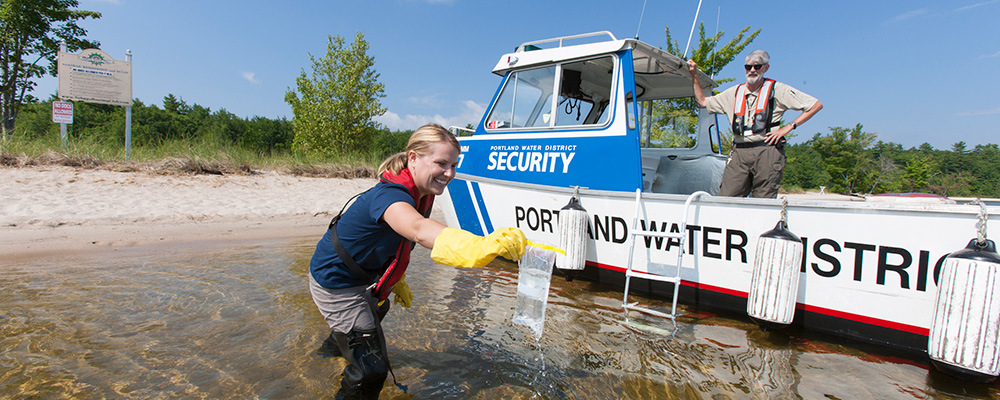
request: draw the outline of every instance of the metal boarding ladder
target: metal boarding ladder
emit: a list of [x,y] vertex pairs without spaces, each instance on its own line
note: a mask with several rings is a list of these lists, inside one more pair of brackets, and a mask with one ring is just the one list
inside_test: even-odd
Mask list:
[[[702,195],[711,195],[707,192],[701,191],[693,193],[686,199],[684,207],[684,216],[681,221],[679,233],[662,232],[640,229],[639,218],[642,207],[641,189],[636,189],[636,195],[635,214],[629,234],[630,238],[628,262],[625,274],[625,285],[623,303],[623,307],[626,311],[633,310],[668,319],[674,322],[676,329],[677,306],[680,282],[680,272],[682,267],[685,244],[685,232],[691,204],[694,200]],[[635,243],[638,236],[653,237],[660,237],[670,239],[678,239],[680,245],[673,275],[661,275],[633,270],[633,264]],[[657,281],[666,282],[673,284],[672,306],[669,314],[638,305],[638,302],[629,303],[628,298],[630,286],[630,280],[634,277]]]

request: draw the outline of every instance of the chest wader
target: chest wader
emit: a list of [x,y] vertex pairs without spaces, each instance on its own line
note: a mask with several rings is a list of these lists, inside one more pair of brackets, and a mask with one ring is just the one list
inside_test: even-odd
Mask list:
[[[394,384],[406,393],[407,387],[398,383],[391,369],[381,323],[390,308],[390,303],[386,298],[393,288],[386,285],[388,276],[394,273],[390,269],[401,259],[408,263],[408,256],[414,244],[404,238],[398,247],[396,256],[388,262],[386,268],[379,278],[373,278],[357,263],[340,242],[335,226],[349,203],[360,195],[359,193],[347,201],[338,215],[333,218],[329,226],[331,241],[340,259],[357,279],[368,282],[369,286],[363,292],[363,297],[368,306],[374,321],[375,329],[354,329],[346,334],[331,331],[331,337],[326,339],[324,345],[332,345],[334,341],[338,350],[348,363],[344,370],[344,376],[341,382],[341,388],[335,396],[339,399],[377,399],[388,375],[392,373]],[[424,213],[424,217],[429,217],[430,209],[429,204]]]

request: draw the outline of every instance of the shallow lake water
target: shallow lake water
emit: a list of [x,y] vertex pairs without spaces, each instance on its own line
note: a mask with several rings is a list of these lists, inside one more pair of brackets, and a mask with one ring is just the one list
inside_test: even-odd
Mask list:
[[[404,399],[698,399],[789,398],[822,399],[998,398],[1000,384],[974,384],[958,381],[928,369],[925,361],[867,353],[862,347],[794,332],[762,332],[745,319],[686,308],[674,334],[670,322],[621,312],[621,289],[556,276],[552,280],[544,332],[537,343],[526,328],[512,323],[517,283],[516,263],[497,262],[476,271],[435,265],[426,249],[417,249],[406,278],[415,296],[413,308],[393,307],[383,323],[396,379],[409,390],[405,394],[388,380],[381,398]],[[316,239],[237,243],[117,251],[112,253],[0,261],[0,398],[148,399],[153,398],[332,398],[338,387],[344,360],[316,353],[328,330],[311,300],[306,285],[308,264]],[[656,300],[639,298],[645,304],[664,305]]]

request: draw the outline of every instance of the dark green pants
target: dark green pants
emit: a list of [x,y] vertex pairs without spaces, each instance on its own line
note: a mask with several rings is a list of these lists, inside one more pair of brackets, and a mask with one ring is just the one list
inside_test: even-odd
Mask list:
[[773,198],[777,195],[786,161],[783,147],[765,145],[756,147],[738,148],[734,147],[729,156],[723,174],[719,196],[741,197]]

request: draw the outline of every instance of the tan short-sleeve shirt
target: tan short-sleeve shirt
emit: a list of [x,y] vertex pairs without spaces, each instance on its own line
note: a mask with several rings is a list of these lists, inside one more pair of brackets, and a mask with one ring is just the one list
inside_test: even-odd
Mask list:
[[[773,90],[775,101],[774,109],[772,113],[772,122],[776,124],[781,120],[784,112],[789,109],[807,111],[816,104],[817,99],[788,85],[779,82],[775,82]],[[706,108],[708,112],[719,114],[726,114],[730,124],[734,121],[735,97],[738,85],[729,88],[714,96],[706,97]],[[749,111],[756,107],[758,92],[747,94],[747,103]]]

